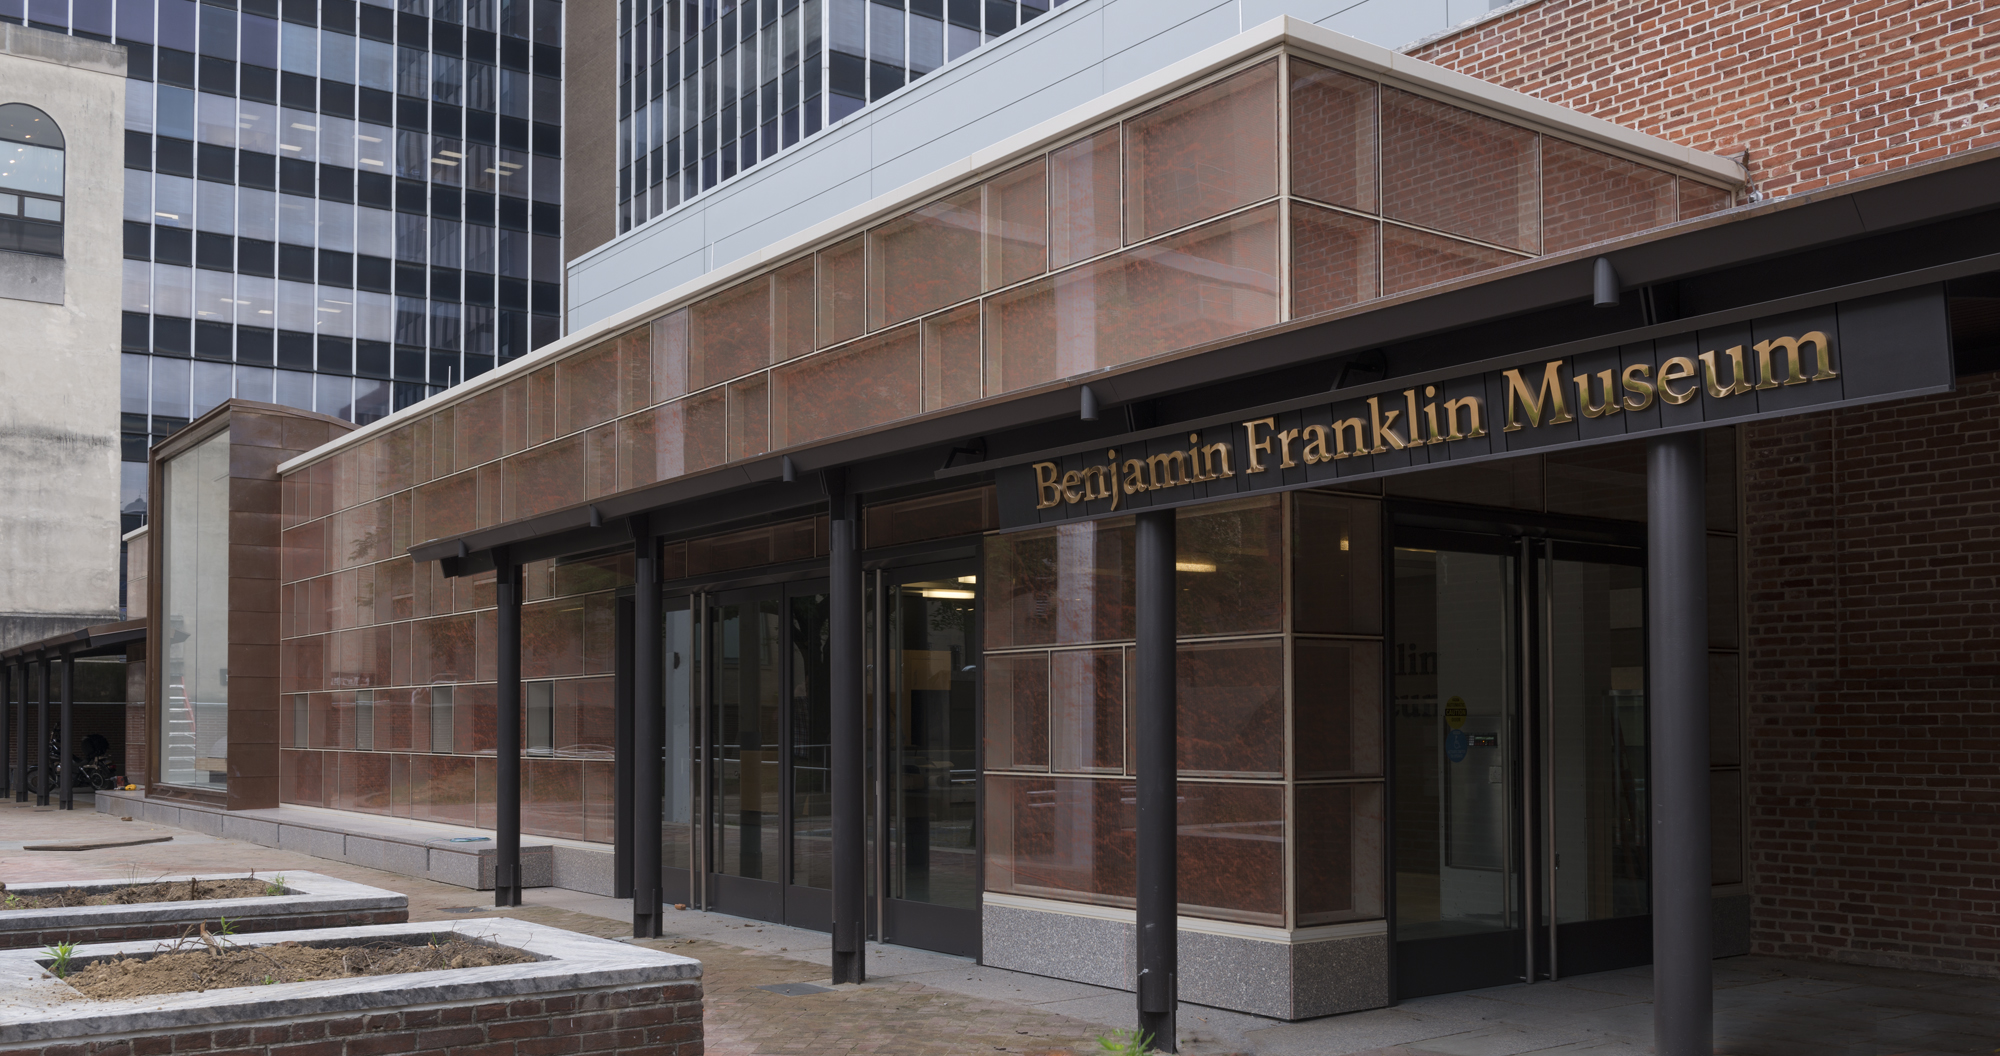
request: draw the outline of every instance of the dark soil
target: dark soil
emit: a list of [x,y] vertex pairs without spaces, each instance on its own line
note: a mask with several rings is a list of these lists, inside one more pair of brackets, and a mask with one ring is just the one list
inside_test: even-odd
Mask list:
[[147,956],[97,960],[71,972],[65,980],[88,997],[103,1000],[312,980],[322,980],[531,962],[538,958],[516,948],[490,945],[449,935],[434,937],[435,945],[384,942],[311,947],[294,941],[265,946],[237,946],[203,933],[199,939],[178,941],[170,951]]
[[61,908],[258,897],[288,893],[279,883],[262,879],[248,878],[200,881],[192,878],[186,881],[133,884],[106,891],[87,892],[76,887],[46,894],[18,895],[10,892],[0,896],[0,908],[9,909]]

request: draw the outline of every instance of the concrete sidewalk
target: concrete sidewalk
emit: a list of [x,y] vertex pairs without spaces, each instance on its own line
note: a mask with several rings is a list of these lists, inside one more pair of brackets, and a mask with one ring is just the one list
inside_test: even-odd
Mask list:
[[[969,1053],[1061,1054],[1095,1052],[1097,1036],[1133,1021],[1133,997],[1128,993],[974,965],[966,959],[870,943],[868,983],[794,996],[762,988],[789,983],[826,984],[829,953],[827,935],[704,912],[669,913],[670,938],[646,942],[703,959],[710,1054],[717,1056],[788,1053],[947,1056]],[[1547,983],[1417,999],[1386,1009],[1291,1023],[1188,1005],[1181,1006],[1182,1051],[1195,1054],[1254,1053],[1269,1056],[1515,1056],[1519,1054],[1645,1055],[1650,1052],[1650,972],[1634,969]],[[1743,957],[1716,962],[1717,1052],[1740,1056],[1987,1056],[2000,1051],[2000,980]],[[629,935],[630,902],[558,888],[530,888],[525,908],[497,911],[491,894],[283,850],[79,810],[71,813],[0,803],[0,880],[124,877],[151,879],[184,871],[308,869],[408,893],[413,921],[502,914],[606,936]],[[172,841],[81,852],[22,851],[23,843],[133,840],[166,835]]]

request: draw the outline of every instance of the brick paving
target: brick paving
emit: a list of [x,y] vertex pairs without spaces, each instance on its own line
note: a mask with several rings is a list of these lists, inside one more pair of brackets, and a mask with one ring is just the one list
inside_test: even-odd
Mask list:
[[[962,1056],[986,1053],[1068,1056],[1100,1052],[1097,1039],[1111,1028],[1002,1001],[979,998],[904,980],[864,983],[795,997],[758,988],[783,983],[827,984],[827,969],[821,965],[699,938],[673,937],[640,943],[697,958],[703,963],[707,1056],[846,1056]],[[0,805],[0,880],[42,880],[123,877],[149,880],[182,872],[257,871],[260,875],[306,869],[407,893],[412,921],[503,915],[612,939],[630,934],[628,926],[617,920],[548,906],[495,909],[491,894],[237,841],[94,813],[83,803],[69,813],[8,802]],[[78,852],[24,852],[21,844],[157,837],[172,836],[172,842]],[[1229,1052],[1224,1048],[1193,1044],[1182,1051],[1205,1055]]]
[[[870,948],[879,981],[793,997],[758,988],[783,983],[825,984],[824,939],[787,929],[690,912],[675,937],[645,943],[702,960],[709,1055],[720,1056],[799,1054],[910,1056],[1083,1056],[1099,1052],[1095,1039],[1125,1019],[1130,995],[990,969],[894,947]],[[1514,986],[1410,1000],[1388,1008],[1289,1024],[1189,1005],[1182,1008],[1183,1053],[1199,1056],[1246,1052],[1277,1056],[1641,1056],[1651,1052],[1651,975],[1643,967],[1532,986]],[[1740,1056],[1986,1056],[1999,1051],[1991,1010],[2000,1006],[2000,980],[1743,956],[1716,962],[1717,1052]],[[529,895],[544,904],[496,911],[491,894],[81,810],[69,814],[0,802],[0,880],[122,877],[148,880],[175,873],[310,870],[408,893],[412,920],[465,919],[500,914],[609,938],[627,935],[626,923],[580,909],[610,910],[614,901],[545,888]],[[21,844],[163,836],[172,842],[84,852],[24,852]]]

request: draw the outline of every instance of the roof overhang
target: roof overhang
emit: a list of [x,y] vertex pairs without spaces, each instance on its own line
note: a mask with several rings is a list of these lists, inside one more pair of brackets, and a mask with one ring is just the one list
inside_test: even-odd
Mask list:
[[147,622],[144,618],[97,625],[31,642],[0,652],[0,665],[39,661],[51,657],[66,657],[77,658],[122,653],[128,644],[145,639]]

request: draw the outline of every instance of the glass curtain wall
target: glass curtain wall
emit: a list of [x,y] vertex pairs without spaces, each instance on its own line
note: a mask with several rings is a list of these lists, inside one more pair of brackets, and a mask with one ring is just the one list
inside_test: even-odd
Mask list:
[[[1179,511],[1177,558],[1181,912],[1190,915],[1282,928],[1379,917],[1382,913],[1379,505],[1370,501],[1313,494],[1228,501]],[[988,537],[985,705],[987,892],[1120,906],[1133,905],[1132,521],[1113,519]]]
[[171,514],[162,542],[161,619],[169,631],[160,672],[160,778],[167,783],[217,789],[226,788],[228,767],[229,567],[230,432],[226,428],[164,464],[164,500]]
[[778,154],[894,91],[1063,5],[1063,0],[619,0],[618,227],[621,234]]
[[365,424],[557,338],[560,303],[561,0],[283,0],[196,3],[192,0],[35,0],[0,0],[0,19],[122,44],[129,52],[125,118],[122,408],[125,530],[144,523],[144,463],[149,446],[231,396],[285,404]]
[[[371,517],[337,518],[286,533],[280,611],[281,801],[488,828],[493,825],[496,793],[495,577],[491,572],[449,580],[433,564],[416,567],[402,549],[408,542]],[[537,561],[523,567],[521,646],[523,693],[522,830],[533,834],[605,842],[613,838],[617,594],[631,587],[631,556],[628,552]]]

